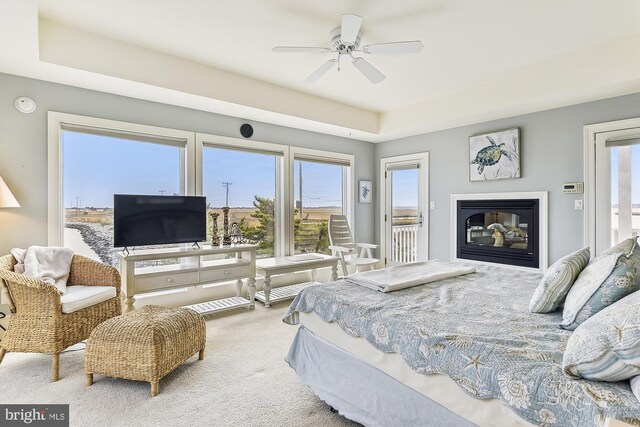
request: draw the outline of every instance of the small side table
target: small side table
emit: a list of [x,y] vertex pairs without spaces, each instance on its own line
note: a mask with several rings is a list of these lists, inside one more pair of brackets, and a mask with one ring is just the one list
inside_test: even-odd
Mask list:
[[[264,302],[266,308],[270,307],[270,303],[295,297],[303,288],[312,284],[316,283],[316,271],[318,268],[331,267],[331,275],[330,280],[335,282],[338,278],[337,271],[337,266],[339,258],[328,255],[313,253],[287,257],[281,257],[265,259],[260,259],[256,261],[256,271],[264,277],[263,291],[257,292],[255,298],[260,301]],[[312,278],[312,282],[298,284],[277,288],[277,296],[271,300],[271,277],[275,275],[299,272],[311,270]]]

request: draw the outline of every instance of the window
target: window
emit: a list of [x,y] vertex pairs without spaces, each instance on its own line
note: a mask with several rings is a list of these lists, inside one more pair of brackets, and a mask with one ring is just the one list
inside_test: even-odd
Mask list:
[[77,253],[115,265],[113,254],[113,194],[184,194],[183,164],[184,148],[176,145],[147,142],[129,139],[124,136],[108,136],[71,130],[62,130],[62,196],[64,215],[63,245],[72,249]]
[[640,139],[630,139],[627,144],[610,145],[611,187],[611,246],[631,237],[637,237],[640,232]]
[[585,181],[584,186],[585,214],[585,240],[595,254],[600,253],[619,242],[637,235],[640,231],[640,167],[640,118],[634,118],[584,126]]
[[316,252],[330,254],[328,230],[328,220],[331,215],[349,215],[349,195],[351,162],[347,159],[322,159],[307,155],[295,155],[293,171],[294,179],[294,253]]
[[[258,244],[258,257],[273,257],[311,251],[328,252],[327,222],[331,214],[345,214],[352,221],[353,203],[353,155],[297,148],[281,145],[101,119],[54,112],[49,112],[49,209],[48,244],[66,246],[81,254],[115,265],[113,246],[113,194],[205,195],[207,199],[209,213],[219,213],[218,224],[221,233],[223,226],[223,207],[230,207],[230,224],[237,223],[246,243]],[[212,226],[212,217],[208,214],[208,225]],[[206,238],[211,239],[211,227]],[[177,263],[179,259],[165,262]]]
[[[277,188],[277,181],[282,165],[282,153],[244,151],[221,146],[204,145],[202,152],[202,193],[207,199],[209,213],[219,213],[218,224],[222,227],[223,207],[229,207],[229,224],[237,223],[246,243],[251,243],[260,245],[256,255],[260,258],[276,256],[276,247],[280,244],[276,224],[276,219],[279,212],[279,200]],[[207,237],[211,240],[211,226]],[[211,224],[211,215],[207,222]]]

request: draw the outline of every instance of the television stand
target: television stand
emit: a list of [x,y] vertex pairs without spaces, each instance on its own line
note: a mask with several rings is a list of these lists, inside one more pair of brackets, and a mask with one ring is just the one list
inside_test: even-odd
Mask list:
[[[179,288],[184,288],[222,282],[235,281],[237,296],[188,306],[202,314],[210,313],[240,307],[255,308],[255,300],[256,255],[257,245],[235,245],[217,247],[207,246],[196,249],[192,247],[182,247],[140,250],[131,253],[123,251],[117,253],[119,260],[125,313],[134,310],[135,297],[141,294]],[[243,280],[247,280],[249,300],[242,295]],[[211,260],[205,258],[216,255],[220,258]]]

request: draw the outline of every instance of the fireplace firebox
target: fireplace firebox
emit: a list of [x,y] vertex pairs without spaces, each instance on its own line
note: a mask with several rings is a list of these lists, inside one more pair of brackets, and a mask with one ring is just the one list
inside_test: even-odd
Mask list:
[[457,200],[457,258],[535,268],[539,268],[539,230],[539,200],[534,199],[500,200]]

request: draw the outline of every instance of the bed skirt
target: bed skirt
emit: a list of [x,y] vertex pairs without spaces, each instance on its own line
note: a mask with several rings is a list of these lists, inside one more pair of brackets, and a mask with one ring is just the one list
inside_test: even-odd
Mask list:
[[473,424],[372,366],[357,359],[343,350],[323,340],[301,325],[285,359],[296,372],[302,382],[310,387],[317,396],[338,411],[340,415],[367,426],[472,426]]

